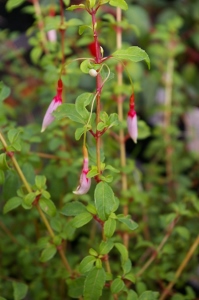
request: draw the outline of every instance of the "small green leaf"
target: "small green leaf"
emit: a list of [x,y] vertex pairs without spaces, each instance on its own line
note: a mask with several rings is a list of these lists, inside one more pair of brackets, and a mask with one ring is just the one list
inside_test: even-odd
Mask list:
[[32,207],[32,204],[35,199],[36,196],[34,192],[32,192],[30,193],[25,196],[23,201],[25,205]]
[[79,35],[82,35],[86,29],[89,29],[89,31],[92,30],[92,27],[88,25],[80,25],[79,28]]
[[123,215],[118,215],[117,217],[118,221],[124,224],[131,230],[135,230],[138,226],[138,224],[132,220],[130,215],[125,216]]
[[122,0],[110,0],[109,3],[111,6],[118,7],[124,10],[127,10],[128,9],[128,5],[127,5],[126,1]]
[[119,243],[115,243],[115,247],[117,248],[121,255],[122,264],[124,264],[128,259],[128,253],[127,249],[123,244]]
[[15,8],[19,6],[24,2],[26,1],[24,0],[8,0],[6,4],[6,8],[9,12],[10,11]]
[[73,201],[73,202],[66,203],[62,209],[61,209],[60,213],[66,216],[75,216],[80,214],[84,212],[86,212],[86,207],[81,202],[77,201]]
[[127,300],[138,300],[138,296],[136,292],[132,290],[130,290],[126,293],[128,293]]
[[77,128],[75,132],[75,139],[78,140],[80,139],[83,134],[87,131],[87,129],[84,125],[84,127]]
[[104,233],[107,238],[113,237],[112,236],[114,233],[116,229],[116,220],[111,218],[109,218],[106,222],[105,220],[104,227]]
[[93,94],[91,93],[85,93],[81,94],[81,95],[77,97],[75,104],[76,111],[82,116],[82,118],[87,120],[89,116],[89,113],[87,109],[86,110],[86,106],[88,106],[91,102],[93,98]]
[[126,49],[120,49],[116,51],[112,54],[112,56],[117,58],[118,59],[125,60],[129,60],[133,62],[138,62],[144,60],[145,60],[149,68],[150,68],[150,61],[148,56],[146,52],[142,49],[136,46],[133,46]]
[[98,268],[94,267],[88,274],[85,281],[84,287],[84,291],[83,293],[84,299],[91,300],[97,300],[102,295],[102,291],[105,283],[106,276],[105,272],[103,268]]
[[77,122],[78,123],[84,124],[85,123],[84,120],[78,112],[76,111],[75,104],[67,103],[60,105],[53,113],[54,116],[59,120],[67,117],[73,121]]
[[19,137],[19,134],[22,133],[18,130],[16,129],[12,129],[8,131],[8,139],[11,144],[17,141]]
[[120,171],[119,170],[115,168],[110,165],[106,165],[105,170],[111,170],[112,172],[119,173]]
[[97,259],[93,256],[89,255],[90,256],[86,256],[81,262],[79,266],[79,269],[80,273],[84,274],[85,273],[89,272],[92,268],[96,260]]
[[24,299],[28,291],[28,286],[26,284],[19,282],[12,281],[14,282],[12,282],[14,292],[13,290],[13,292],[14,300],[19,300]]
[[99,216],[103,221],[107,219],[111,212],[113,212],[117,209],[118,205],[118,203],[115,198],[114,194],[111,188],[108,184],[104,182],[101,182],[97,184],[94,195],[95,200],[95,204],[97,212]]
[[111,291],[113,294],[117,294],[118,293],[124,289],[125,285],[122,279],[118,278],[116,278],[111,284]]
[[88,74],[90,70],[92,67],[91,63],[89,59],[84,60],[80,65],[80,68],[83,73]]
[[108,254],[114,246],[114,243],[110,240],[105,240],[107,241],[102,241],[100,244],[99,249],[99,253],[102,255]]
[[91,204],[89,204],[86,206],[86,210],[91,213],[91,214],[96,215],[97,213],[95,206]]
[[73,298],[80,298],[82,296],[83,292],[85,277],[80,277],[76,279],[71,280],[73,281],[69,283],[68,282],[69,292],[68,290],[68,295]]
[[36,46],[31,50],[30,55],[31,59],[34,64],[38,64],[39,58],[41,57],[42,53],[42,47],[40,46]]
[[46,185],[45,187],[46,181],[46,177],[42,175],[38,175],[35,177],[35,181],[36,187],[40,190],[45,189]]
[[97,258],[98,254],[98,253],[95,249],[91,248],[89,250],[89,254],[93,256],[96,256]]
[[56,208],[53,202],[49,199],[42,198],[39,200],[39,204],[42,210],[48,215],[52,217],[55,216],[56,212]]
[[7,86],[1,81],[0,82],[0,102],[4,101],[10,94],[10,88]]
[[57,251],[57,247],[56,249],[55,245],[50,245],[42,251],[40,259],[41,262],[45,262],[53,258]]
[[123,273],[124,274],[126,274],[130,272],[132,267],[131,260],[129,259],[122,265]]
[[72,5],[66,9],[71,11],[73,10],[78,9],[84,9],[85,7],[85,5],[84,4],[81,4],[77,5]]
[[93,167],[92,165],[92,169],[87,173],[87,177],[90,178],[94,177],[99,174],[97,167],[95,166]]
[[89,212],[84,212],[82,213],[81,213],[74,218],[72,222],[72,225],[76,228],[77,228],[81,227],[90,222],[93,217]]
[[95,263],[96,267],[97,268],[99,269],[102,268],[102,262],[100,258],[97,258],[96,261],[96,265]]
[[150,291],[146,291],[144,292],[143,292],[139,298],[139,300],[157,300],[158,298],[157,299],[158,295],[158,294],[159,293]]
[[129,273],[125,275],[124,278],[132,282],[133,283],[135,283],[136,279],[135,275],[133,273]]
[[149,126],[142,120],[138,120],[138,130],[139,134],[138,135],[138,139],[144,139],[150,136],[151,134],[151,130]]
[[4,206],[3,211],[4,215],[5,214],[10,211],[16,208],[21,205],[22,201],[22,199],[18,197],[14,197],[10,199],[9,199]]
[[6,153],[1,153],[0,156],[0,169],[5,171],[6,170],[10,169],[9,168],[8,164],[7,163],[7,157]]

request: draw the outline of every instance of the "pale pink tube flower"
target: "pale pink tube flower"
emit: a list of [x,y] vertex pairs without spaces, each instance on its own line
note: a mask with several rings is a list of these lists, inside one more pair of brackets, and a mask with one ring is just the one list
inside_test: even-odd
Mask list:
[[43,132],[54,120],[55,119],[53,115],[52,114],[57,108],[59,106],[62,104],[62,91],[63,89],[62,80],[60,79],[57,84],[57,93],[55,97],[54,97],[47,110],[43,120],[41,132]]
[[135,104],[134,103],[134,94],[132,94],[130,98],[130,103],[129,107],[130,107],[128,114],[127,121],[127,126],[129,134],[132,139],[136,144],[137,142],[138,132],[137,121],[137,117],[136,112],[134,108]]
[[48,40],[51,42],[56,42],[57,40],[57,33],[55,29],[52,29],[48,31],[47,34]]
[[91,178],[89,178],[88,179],[87,174],[89,171],[88,164],[89,166],[88,154],[87,150],[85,146],[83,146],[83,155],[84,153],[83,168],[80,176],[80,180],[79,185],[75,191],[72,192],[77,195],[81,195],[85,194],[89,191],[91,184]]

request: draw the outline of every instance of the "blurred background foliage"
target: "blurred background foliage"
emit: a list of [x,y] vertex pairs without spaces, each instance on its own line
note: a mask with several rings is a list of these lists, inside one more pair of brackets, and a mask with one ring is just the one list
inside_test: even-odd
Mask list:
[[[198,233],[199,194],[199,162],[198,158],[199,140],[199,86],[198,82],[199,56],[199,0],[178,0],[174,1],[152,0],[128,1],[129,9],[123,12],[123,20],[121,24],[123,32],[123,46],[137,45],[147,52],[151,60],[151,68],[149,71],[144,64],[127,63],[127,67],[134,83],[136,99],[136,108],[140,121],[140,139],[136,146],[130,139],[126,139],[126,151],[128,159],[128,166],[125,171],[129,174],[129,190],[121,195],[120,176],[114,177],[113,185],[122,203],[126,203],[126,198],[130,198],[129,211],[139,226],[138,230],[132,234],[129,251],[134,273],[138,272],[144,263],[151,255],[164,236],[170,223],[175,220],[179,220],[166,244],[151,267],[144,272],[133,286],[139,294],[147,289],[161,291],[172,278]],[[81,142],[74,140],[76,124],[67,119],[55,121],[43,134],[40,133],[42,120],[47,107],[54,96],[62,59],[59,6],[59,1],[39,1],[41,11],[33,4],[38,1],[21,1],[21,5],[12,8],[4,1],[0,1],[0,75],[1,79],[0,94],[11,91],[5,101],[0,101],[0,128],[5,134],[11,129],[19,129],[20,144],[17,158],[29,182],[33,185],[35,174],[42,174],[46,176],[48,189],[57,208],[61,209],[64,204],[75,198],[72,192],[77,184],[82,161],[81,152]],[[40,223],[34,221],[39,218],[34,210],[26,211],[20,208],[6,215],[0,214],[0,294],[7,299],[13,299],[12,281],[24,281],[29,287],[29,293],[26,299],[70,299],[65,289],[65,275],[58,257],[48,263],[42,263],[38,260],[45,231]],[[81,10],[71,11],[64,10],[65,22],[61,25],[65,35],[64,49],[65,59],[69,60],[79,57],[92,57],[92,30],[81,25],[91,25],[90,16]],[[98,237],[94,237],[87,226],[75,231],[71,228],[70,223],[65,224],[65,217],[56,216],[50,220],[55,231],[62,230],[68,241],[69,257],[70,263],[74,266],[86,255],[91,245],[97,243]],[[95,80],[88,75],[81,72],[78,61],[66,67],[63,78],[64,86],[64,101],[73,102],[80,93],[95,90]],[[189,299],[199,299],[198,257],[196,252],[177,284],[170,299],[174,300]],[[98,14],[98,26],[100,42],[106,56],[116,50],[115,19],[115,8],[105,4]],[[128,109],[128,100],[131,90],[126,72],[122,89],[118,88],[115,78],[115,62],[109,61],[114,76],[105,86],[102,96],[103,109],[109,113],[118,112],[113,97],[121,92],[127,101],[124,101],[124,112]],[[1,212],[6,201],[16,195],[16,191],[20,186],[19,180],[13,170],[9,169],[1,175],[0,200]],[[110,131],[103,139],[103,145],[106,161],[115,167],[119,167],[118,143]],[[57,38],[54,43],[48,39],[47,32],[52,29],[57,29]],[[92,192],[80,198],[86,203],[92,202]],[[121,225],[117,230],[119,240],[124,229]],[[172,87],[172,97],[168,103],[168,91]],[[89,140],[91,153],[94,146],[91,136]],[[113,266],[113,271],[118,272],[119,266],[116,262]],[[48,12],[53,8],[55,16],[51,17]],[[80,36],[79,27],[85,30]],[[70,4],[79,4],[77,0]]]

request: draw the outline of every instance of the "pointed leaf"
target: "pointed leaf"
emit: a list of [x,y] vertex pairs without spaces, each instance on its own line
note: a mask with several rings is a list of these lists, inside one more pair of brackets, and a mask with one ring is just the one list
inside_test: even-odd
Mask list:
[[117,209],[118,205],[118,203],[115,198],[114,194],[110,186],[105,182],[100,182],[96,187],[94,195],[95,200],[95,204],[97,212],[100,218],[100,219],[105,220],[107,219],[111,212],[113,212]]
[[122,0],[110,0],[109,4],[112,6],[122,8],[120,9],[127,10],[128,9],[128,5],[127,5],[126,1]]
[[119,243],[115,243],[115,247],[117,248],[121,255],[122,264],[124,264],[128,259],[128,253],[127,249],[123,244]]
[[45,262],[53,258],[57,251],[57,247],[56,249],[55,245],[51,245],[49,246],[42,251],[40,259],[41,262]]
[[85,277],[79,277],[79,278],[72,280],[72,282],[68,284],[69,289],[68,294],[70,297],[75,298],[79,298],[83,295],[83,291],[84,285]]
[[104,232],[105,236],[109,238],[112,237],[112,236],[114,233],[116,229],[116,221],[115,219],[109,218],[106,222],[105,220],[104,227]]
[[106,276],[105,272],[103,268],[98,268],[94,267],[88,274],[86,278],[84,287],[84,291],[83,295],[85,300],[98,300],[101,295],[102,295],[102,291],[105,283]]
[[49,199],[42,198],[39,200],[39,204],[41,208],[47,215],[51,216],[55,216],[56,212],[56,208],[53,202]]
[[71,6],[66,9],[68,10],[72,10],[70,11],[77,9],[84,9],[85,7],[85,5],[84,4],[81,4],[77,5],[71,5]]
[[122,215],[122,217],[119,217],[119,214],[117,217],[118,221],[124,224],[131,230],[135,230],[138,226],[138,224],[132,220],[130,215],[126,216]]
[[21,205],[22,201],[22,199],[18,197],[14,197],[10,199],[9,199],[4,206],[3,211],[4,215],[5,214],[10,211],[16,208]]
[[128,293],[127,300],[138,300],[138,296],[136,292],[132,290],[129,290]]
[[123,289],[125,286],[125,285],[122,279],[121,278],[117,278],[112,282],[111,287],[111,292],[114,294],[116,294],[123,290]]
[[24,299],[26,295],[28,290],[28,286],[26,284],[19,282],[12,282],[14,293],[13,292],[14,298],[14,300],[19,300]]
[[78,123],[84,124],[85,123],[84,120],[78,112],[76,111],[75,104],[67,103],[60,105],[53,113],[54,116],[59,120],[67,117],[73,121],[77,122]]
[[86,207],[81,202],[77,201],[72,201],[74,202],[66,203],[60,212],[62,214],[66,216],[75,216],[80,214],[84,212],[86,212]]
[[115,51],[112,55],[112,56],[122,60],[129,60],[133,62],[138,62],[144,60],[145,60],[149,68],[150,68],[150,61],[148,56],[146,52],[142,49],[136,46],[133,46],[126,49],[122,49]]
[[10,88],[5,85],[1,80],[0,83],[0,102],[6,99],[10,94]]
[[111,250],[113,248],[114,244],[111,240],[105,240],[107,241],[102,241],[99,247],[99,253],[102,255],[108,254]]
[[79,266],[79,269],[80,273],[84,274],[85,273],[89,272],[92,268],[96,260],[97,259],[93,256],[89,255],[90,256],[86,256],[81,262]]
[[87,119],[89,117],[89,113],[87,109],[86,110],[86,106],[90,104],[93,98],[93,94],[91,93],[85,93],[81,94],[81,95],[77,97],[75,104],[76,111],[81,115],[83,119]]
[[79,214],[73,219],[72,224],[75,228],[77,228],[81,227],[90,222],[93,217],[92,214],[91,214],[88,212],[84,212]]

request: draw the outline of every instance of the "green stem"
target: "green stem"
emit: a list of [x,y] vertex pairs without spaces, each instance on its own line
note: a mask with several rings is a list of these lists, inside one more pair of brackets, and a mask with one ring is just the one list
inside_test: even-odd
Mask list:
[[168,285],[164,291],[160,298],[160,300],[165,300],[168,295],[170,291],[175,284],[177,280],[180,276],[186,266],[193,255],[196,249],[199,245],[199,234],[196,239],[194,241],[187,254],[177,270],[175,274],[174,278]]
[[[14,153],[13,153],[9,155],[13,164],[15,169],[24,185],[28,193],[29,193],[33,192],[21,169],[17,161],[14,156]],[[55,235],[48,220],[38,204],[37,203],[36,207],[40,216],[44,223],[52,239],[53,237],[54,239]],[[70,274],[72,273],[72,271],[63,252],[63,249],[61,248],[57,250],[59,251],[59,252],[64,265]],[[7,152],[8,146],[4,137],[2,133],[0,133],[0,140],[2,143],[7,153],[10,153],[8,152]]]

